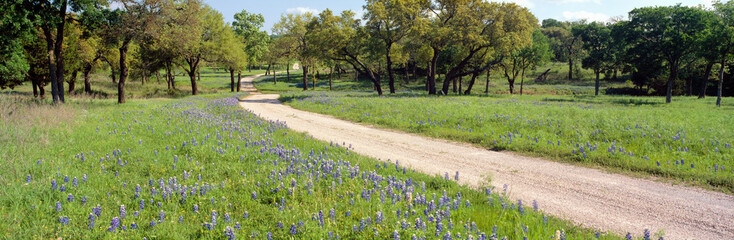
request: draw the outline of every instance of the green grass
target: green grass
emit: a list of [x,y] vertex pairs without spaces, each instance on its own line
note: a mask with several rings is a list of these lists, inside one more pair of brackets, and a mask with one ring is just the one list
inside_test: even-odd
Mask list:
[[[455,181],[404,170],[398,163],[384,163],[354,154],[347,148],[314,140],[306,135],[288,130],[281,125],[261,119],[239,107],[235,95],[224,93],[174,99],[132,99],[124,105],[117,105],[113,99],[70,98],[64,106],[49,106],[49,100],[34,100],[17,93],[3,92],[0,96],[0,146],[0,156],[6,163],[0,171],[0,185],[5,186],[0,201],[0,235],[6,238],[60,238],[83,239],[114,238],[154,239],[225,238],[225,229],[230,227],[238,238],[264,239],[269,232],[277,239],[327,239],[330,232],[344,239],[391,238],[396,231],[404,240],[413,235],[434,238],[437,223],[428,221],[447,208],[438,204],[443,195],[460,205],[442,220],[445,233],[477,236],[482,231],[489,238],[496,226],[498,238],[519,239],[549,239],[563,229],[567,239],[591,239],[594,232],[557,219],[532,210],[532,204],[525,202],[521,211],[498,188],[491,195],[459,185]],[[126,217],[120,221],[127,229],[108,232],[112,219],[120,216],[121,205],[126,206]],[[102,210],[90,229],[88,217],[98,205]],[[352,231],[368,218],[373,222],[362,231]],[[413,224],[421,216],[427,228],[416,230]],[[211,223],[214,210],[217,214],[217,223],[210,231],[206,225]],[[424,215],[427,206],[422,200],[439,205]],[[602,234],[601,239],[621,239],[613,234]],[[385,218],[378,225],[376,212],[382,212]],[[319,212],[323,212],[323,227],[318,220]],[[296,235],[289,234],[292,224],[296,229]],[[464,228],[476,222],[476,230]],[[68,225],[61,223],[60,218],[68,218]],[[401,228],[403,221],[412,226]],[[132,223],[136,223],[139,229],[131,229]],[[330,217],[330,209],[335,211],[335,217]],[[398,217],[398,211],[409,216]],[[58,188],[51,188],[55,179]],[[181,189],[189,195],[184,199]],[[166,215],[159,223],[161,212]],[[195,203],[200,211],[193,211]],[[63,184],[65,192],[58,190]],[[369,193],[369,200],[362,196]]]
[[659,178],[687,183],[728,193],[734,192],[734,151],[732,147],[734,136],[732,111],[734,107],[730,99],[724,99],[724,105],[720,108],[714,107],[714,98],[701,100],[690,97],[675,97],[672,104],[665,104],[662,97],[595,96],[583,95],[579,96],[529,95],[525,96],[495,95],[442,97],[428,96],[423,93],[405,93],[378,98],[372,93],[291,92],[282,95],[281,99],[296,108],[335,116],[343,119],[435,137],[471,143],[490,149],[515,151],[529,155],[609,169],[644,176],[655,176]]

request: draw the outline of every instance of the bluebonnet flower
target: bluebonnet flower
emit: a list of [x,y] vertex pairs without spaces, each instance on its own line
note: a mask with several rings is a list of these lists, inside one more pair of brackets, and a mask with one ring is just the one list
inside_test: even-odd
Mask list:
[[30,183],[31,181],[31,175],[27,175],[26,179],[26,183]]
[[82,180],[84,183],[87,181],[87,174],[84,174]]
[[64,225],[68,225],[69,221],[70,220],[66,217],[62,216],[60,217],[59,218],[59,222],[63,224]]
[[55,190],[57,189],[57,183],[55,179],[52,179],[51,186],[52,189]]
[[650,240],[650,231],[648,229],[644,229],[643,238],[645,240]]
[[64,183],[68,183],[70,179],[68,178],[70,177],[66,176],[64,178]]
[[89,222],[88,227],[89,229],[93,229],[95,225],[96,218],[94,214],[92,213],[90,213],[88,218]]
[[249,218],[249,213],[250,212],[246,211],[245,212],[243,215],[244,218]]
[[107,230],[108,231],[112,232],[116,232],[120,225],[120,221],[118,217],[113,217],[111,221],[110,226]]
[[272,233],[271,232],[267,232],[267,238],[268,240],[272,240]]
[[102,216],[101,215],[101,206],[99,204],[94,208],[93,207],[92,212],[98,217]]
[[155,227],[156,225],[156,221],[155,220],[151,220],[150,225],[150,227]]
[[227,226],[225,230],[225,234],[229,240],[235,240],[235,236],[234,232],[231,227]]
[[290,234],[294,235],[297,234],[297,229],[295,224],[292,224],[290,230]]
[[193,206],[193,210],[196,214],[197,213],[199,212],[199,208],[198,204],[194,204]]
[[258,192],[254,191],[253,190],[252,195],[253,200],[257,200],[257,193]]
[[121,205],[119,210],[119,214],[121,219],[125,219],[126,215],[126,212],[125,205]]
[[138,229],[138,225],[137,224],[133,222],[134,223],[131,223],[130,229]]
[[162,209],[159,213],[159,222],[162,222],[165,218],[165,214],[163,210]]
[[72,194],[68,194],[67,196],[67,200],[70,202],[73,202],[74,198]]
[[62,211],[62,207],[61,203],[57,201],[56,204],[56,208],[57,212],[61,212]]
[[395,230],[393,234],[393,239],[395,240],[399,240],[400,238],[400,236],[397,230]]
[[74,176],[72,183],[73,187],[75,187],[75,189],[78,185],[78,179],[75,177]]
[[58,189],[62,192],[64,192],[66,189],[65,185],[61,185],[60,189]]
[[217,222],[217,214],[215,210],[212,210],[211,217],[211,219],[212,225],[216,226]]
[[625,237],[626,240],[632,240],[632,236],[631,233],[628,232]]

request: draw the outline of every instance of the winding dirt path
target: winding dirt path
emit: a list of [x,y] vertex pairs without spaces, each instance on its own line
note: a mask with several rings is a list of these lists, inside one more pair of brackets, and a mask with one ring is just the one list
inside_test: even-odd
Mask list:
[[285,121],[290,129],[307,133],[320,140],[351,144],[355,152],[376,158],[398,160],[402,164],[427,174],[443,176],[447,171],[451,178],[459,170],[461,183],[477,187],[486,185],[488,179],[499,190],[507,183],[509,196],[515,200],[520,199],[527,204],[536,199],[541,210],[552,215],[566,219],[583,226],[624,234],[630,232],[639,237],[646,227],[653,233],[664,230],[666,239],[734,239],[734,196],[694,188],[678,186],[620,175],[541,159],[518,156],[511,153],[490,151],[465,144],[435,139],[389,130],[379,129],[342,120],[329,116],[294,109],[279,102],[277,94],[258,94],[252,83],[258,75],[242,79],[243,89],[253,94],[240,102],[242,107],[266,119]]

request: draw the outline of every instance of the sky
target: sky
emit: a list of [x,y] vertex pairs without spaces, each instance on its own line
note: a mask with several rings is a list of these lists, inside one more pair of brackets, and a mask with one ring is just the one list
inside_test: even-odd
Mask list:
[[[668,6],[678,3],[689,6],[697,6],[701,4],[707,6],[711,5],[712,0],[504,0],[508,2],[515,2],[526,7],[541,21],[548,18],[552,18],[565,21],[571,21],[583,19],[591,21],[607,21],[612,17],[622,17],[626,19],[627,13],[635,8],[650,6]],[[319,12],[327,8],[336,13],[346,10],[353,10],[359,17],[363,12],[364,0],[310,0],[306,1],[288,0],[205,0],[205,2],[224,15],[225,21],[232,22],[234,14],[243,10],[253,13],[261,13],[265,19],[264,30],[270,33],[273,25],[280,20],[281,15],[288,13]]]

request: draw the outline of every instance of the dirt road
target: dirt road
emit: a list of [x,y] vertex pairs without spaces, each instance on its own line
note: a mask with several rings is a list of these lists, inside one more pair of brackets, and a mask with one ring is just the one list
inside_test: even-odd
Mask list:
[[[547,213],[587,227],[624,234],[630,232],[640,236],[646,227],[654,233],[664,229],[666,239],[734,239],[734,196],[693,188],[678,186],[620,175],[541,159],[518,156],[511,153],[489,151],[466,144],[434,139],[395,131],[380,129],[337,119],[332,117],[294,109],[279,102],[277,94],[254,94],[241,101],[240,105],[266,119],[285,121],[290,129],[307,133],[320,140],[351,144],[357,153],[375,158],[396,160],[418,171],[433,175],[444,175],[447,171],[452,178],[456,171],[460,171],[460,182],[477,187],[487,183],[490,178],[492,185],[501,190],[506,183],[510,197],[516,200],[520,199],[527,203],[537,200],[540,209]],[[253,77],[242,79],[244,91],[256,91],[252,84]]]

